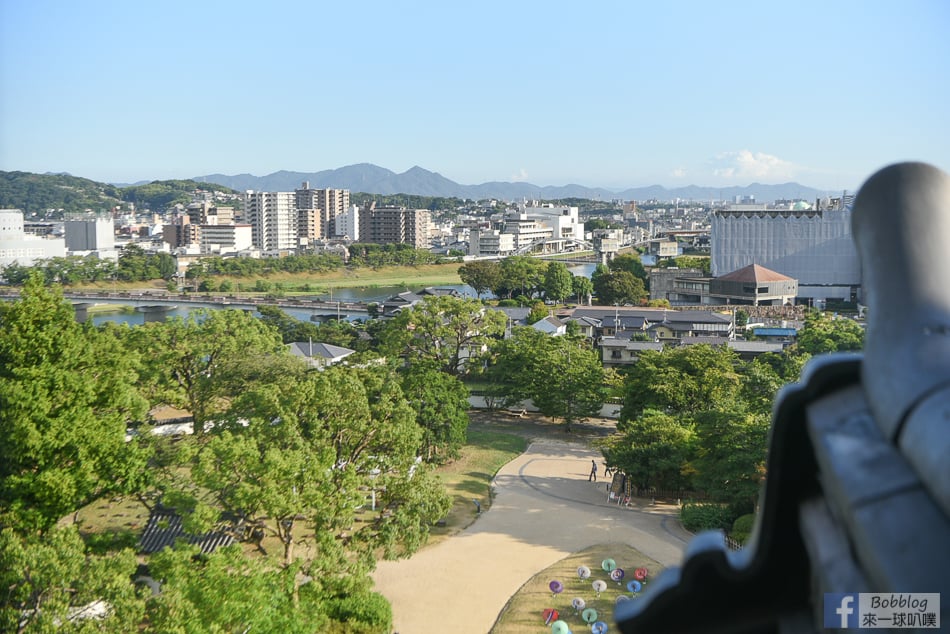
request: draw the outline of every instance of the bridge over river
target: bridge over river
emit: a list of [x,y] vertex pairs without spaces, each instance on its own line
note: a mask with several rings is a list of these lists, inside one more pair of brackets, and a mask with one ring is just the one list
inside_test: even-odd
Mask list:
[[[324,319],[362,317],[368,316],[367,304],[360,302],[332,302],[318,299],[241,297],[232,295],[210,295],[176,294],[157,291],[105,292],[101,291],[63,292],[64,297],[73,303],[79,321],[85,321],[90,307],[103,304],[129,306],[145,314],[146,321],[162,320],[168,312],[180,307],[193,308],[232,309],[256,311],[260,306],[275,306],[296,314],[305,313],[317,322]],[[12,291],[0,291],[0,299],[16,299],[20,293]]]

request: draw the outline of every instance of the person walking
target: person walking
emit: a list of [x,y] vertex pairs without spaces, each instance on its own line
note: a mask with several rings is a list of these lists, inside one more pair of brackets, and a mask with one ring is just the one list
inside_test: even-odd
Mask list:
[[595,460],[592,460],[592,464],[591,471],[589,477],[589,481],[597,482],[597,465]]

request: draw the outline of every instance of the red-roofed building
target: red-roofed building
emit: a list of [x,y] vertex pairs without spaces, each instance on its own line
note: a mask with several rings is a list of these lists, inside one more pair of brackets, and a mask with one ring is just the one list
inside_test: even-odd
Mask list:
[[709,296],[721,299],[721,303],[755,305],[778,305],[793,304],[798,292],[798,281],[757,264],[752,264],[720,277],[710,280]]

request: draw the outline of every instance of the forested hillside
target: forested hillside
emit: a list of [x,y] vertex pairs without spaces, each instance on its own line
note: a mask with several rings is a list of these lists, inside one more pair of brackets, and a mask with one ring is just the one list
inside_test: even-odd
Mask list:
[[[26,218],[61,217],[63,212],[80,212],[88,209],[97,210],[110,209],[121,203],[121,190],[114,186],[68,175],[50,174],[38,174],[15,171],[11,172],[0,172],[0,208],[19,209],[23,211]],[[47,214],[50,209],[53,213]]]
[[161,211],[177,203],[186,204],[192,202],[194,190],[215,191],[234,193],[228,188],[210,183],[199,183],[189,180],[154,181],[147,184],[121,187],[63,174],[38,174],[14,171],[0,173],[0,208],[21,209],[27,219],[60,219],[65,214],[76,212],[109,210],[118,207],[128,208],[128,203],[133,203],[137,209],[149,209]]

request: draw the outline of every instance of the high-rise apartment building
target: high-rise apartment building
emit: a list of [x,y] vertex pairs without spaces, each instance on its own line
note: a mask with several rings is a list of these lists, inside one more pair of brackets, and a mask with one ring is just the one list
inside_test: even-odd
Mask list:
[[402,243],[411,244],[414,248],[427,249],[430,245],[429,238],[430,214],[428,210],[411,210],[404,207],[376,207],[374,203],[360,211],[359,218],[359,229],[360,241],[379,244]]
[[246,191],[245,196],[245,216],[252,228],[252,238],[254,247],[266,251],[286,250],[295,249],[298,245],[298,216],[295,192],[262,192]]
[[308,182],[303,182],[300,189],[295,190],[295,200],[299,215],[300,237],[309,239],[330,238],[334,237],[335,219],[347,212],[350,204],[350,191],[343,189],[311,189]]

